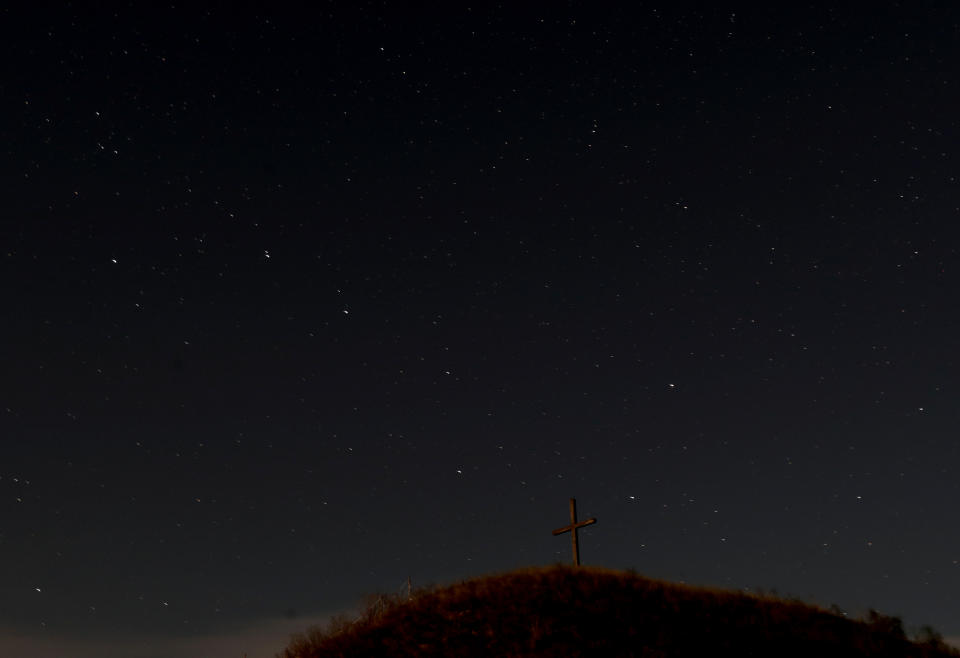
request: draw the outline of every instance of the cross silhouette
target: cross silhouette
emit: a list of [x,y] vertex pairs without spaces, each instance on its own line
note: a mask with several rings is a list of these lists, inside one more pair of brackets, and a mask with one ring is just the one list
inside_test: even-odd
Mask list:
[[572,539],[573,561],[575,566],[580,566],[580,559],[578,545],[578,529],[582,527],[596,523],[596,519],[592,518],[578,522],[576,512],[576,502],[575,498],[570,498],[570,525],[553,530],[553,535],[555,536],[571,531]]

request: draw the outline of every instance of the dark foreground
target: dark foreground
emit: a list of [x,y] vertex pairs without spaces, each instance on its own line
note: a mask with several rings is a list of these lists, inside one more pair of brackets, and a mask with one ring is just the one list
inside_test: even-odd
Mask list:
[[487,657],[492,656],[568,656],[707,657],[711,656],[846,657],[862,656],[915,657],[960,656],[942,643],[936,633],[927,628],[921,641],[908,640],[898,619],[873,613],[868,620],[854,620],[800,602],[671,584],[624,572],[556,566],[480,578],[444,588],[415,592],[412,597],[379,598],[358,621],[341,620],[326,629],[315,628],[298,637],[277,657],[290,658],[349,656]]

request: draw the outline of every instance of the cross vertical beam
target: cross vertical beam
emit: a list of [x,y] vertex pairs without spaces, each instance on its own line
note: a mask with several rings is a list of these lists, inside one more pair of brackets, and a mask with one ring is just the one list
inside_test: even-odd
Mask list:
[[596,523],[596,519],[592,518],[578,522],[576,512],[576,502],[575,498],[570,498],[570,525],[553,530],[554,536],[567,532],[571,533],[572,540],[573,562],[575,566],[580,566],[580,560],[578,544],[578,532],[579,528]]

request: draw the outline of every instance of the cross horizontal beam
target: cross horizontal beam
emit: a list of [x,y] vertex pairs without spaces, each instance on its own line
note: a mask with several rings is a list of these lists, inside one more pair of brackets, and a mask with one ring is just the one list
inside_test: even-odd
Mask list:
[[596,523],[596,518],[591,518],[586,520],[580,521],[572,525],[567,526],[553,530],[552,533],[554,536],[568,532],[586,526]]

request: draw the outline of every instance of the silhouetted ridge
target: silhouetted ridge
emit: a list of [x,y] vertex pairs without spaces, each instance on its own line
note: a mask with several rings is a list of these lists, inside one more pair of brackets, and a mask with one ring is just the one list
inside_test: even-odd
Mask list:
[[314,629],[294,638],[280,658],[305,658],[341,656],[417,656],[472,657],[509,656],[642,656],[646,657],[767,656],[787,657],[918,656],[960,656],[942,643],[933,631],[923,644],[907,640],[898,619],[872,613],[870,621],[852,620],[807,604],[733,592],[681,586],[613,570],[560,567],[526,570],[475,579],[444,588],[417,592],[407,601],[405,597],[381,598],[357,621],[339,621],[326,630]]

